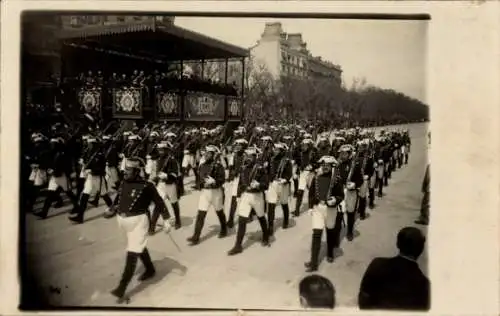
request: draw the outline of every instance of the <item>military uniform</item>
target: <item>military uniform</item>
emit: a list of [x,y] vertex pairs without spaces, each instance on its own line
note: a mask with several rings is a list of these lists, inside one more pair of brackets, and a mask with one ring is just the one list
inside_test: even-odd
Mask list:
[[263,165],[256,161],[256,157],[259,153],[258,148],[250,148],[245,151],[245,155],[253,156],[255,160],[251,163],[245,163],[241,169],[240,178],[238,186],[238,194],[240,198],[237,211],[238,213],[238,227],[235,245],[227,254],[234,255],[243,252],[242,244],[246,229],[247,222],[252,210],[255,211],[262,230],[262,245],[266,247],[269,243],[269,233],[265,216],[265,198],[264,193],[268,186],[268,180],[267,169]]
[[325,156],[320,159],[321,163],[331,166],[333,170],[326,172],[320,171],[312,180],[309,192],[309,199],[313,207],[310,211],[312,216],[312,228],[311,257],[310,261],[305,263],[308,272],[317,271],[319,263],[319,255],[323,230],[326,228],[327,232],[327,258],[329,262],[333,262],[334,258],[334,248],[338,247],[343,216],[341,212],[338,212],[338,208],[344,197],[344,193],[342,179],[339,170],[335,170],[337,167],[337,162],[333,156]]
[[311,180],[314,175],[314,171],[317,167],[317,160],[318,158],[316,150],[313,146],[314,144],[311,138],[310,139],[307,134],[303,137],[306,137],[302,142],[303,145],[307,146],[305,150],[301,150],[297,162],[299,173],[298,186],[298,190],[296,196],[296,202],[294,216],[300,216],[300,209],[302,204],[304,192],[310,184]]
[[207,212],[212,207],[216,212],[221,227],[219,235],[220,238],[225,237],[227,234],[226,218],[224,212],[223,190],[223,186],[225,179],[225,173],[223,168],[218,159],[217,155],[219,151],[217,147],[213,146],[207,146],[206,149],[207,154],[211,152],[212,158],[205,158],[200,164],[198,171],[200,182],[200,186],[201,190],[199,199],[197,216],[196,218],[194,234],[187,240],[193,245],[198,244],[205,220]]
[[[168,215],[168,211],[162,199],[158,194],[156,189],[153,184],[138,177],[134,179],[124,180],[121,184],[114,202],[117,209],[117,219],[119,227],[126,233],[127,239],[127,251],[126,264],[119,285],[111,293],[120,299],[124,297],[126,289],[134,274],[139,257],[144,264],[146,272],[139,278],[142,281],[151,278],[155,273],[155,269],[150,257],[147,247],[149,224],[148,207],[153,202],[157,212]],[[138,160],[130,159],[127,163],[126,168],[140,168]]]
[[243,161],[244,154],[244,150],[249,143],[244,139],[237,139],[234,144],[235,150],[232,156],[230,156],[229,163],[229,174],[228,181],[231,198],[229,214],[228,220],[227,224],[228,228],[233,228],[234,224],[234,217],[236,213],[237,206],[238,200],[238,194],[239,176]]
[[[158,153],[157,168],[157,173],[151,175],[152,179],[157,179],[157,183],[156,187],[160,195],[166,204],[169,203],[173,209],[175,220],[175,228],[178,229],[182,226],[181,222],[179,202],[178,191],[177,186],[178,178],[181,174],[181,172],[179,164],[173,155],[167,152]],[[173,150],[173,145],[168,142],[161,142],[158,146],[158,150]],[[159,215],[160,214],[154,213],[152,217],[150,232],[153,232]]]
[[291,192],[291,188],[290,181],[292,177],[293,168],[291,160],[286,155],[288,148],[287,144],[277,143],[275,146],[279,152],[277,154],[270,158],[268,172],[270,181],[268,190],[267,190],[266,195],[268,206],[268,226],[270,235],[272,236],[274,232],[275,209],[277,204],[280,204],[283,211],[283,223],[282,225],[283,229],[288,228],[289,220],[289,205],[288,205]]
[[77,206],[77,198],[71,190],[70,179],[69,181],[68,173],[71,168],[69,160],[66,155],[63,140],[59,138],[51,139],[52,148],[51,159],[47,167],[48,167],[47,173],[49,176],[48,193],[41,211],[34,214],[43,219],[47,217],[48,212],[52,202],[56,200],[58,195],[57,191],[60,187],[70,199],[75,207]]

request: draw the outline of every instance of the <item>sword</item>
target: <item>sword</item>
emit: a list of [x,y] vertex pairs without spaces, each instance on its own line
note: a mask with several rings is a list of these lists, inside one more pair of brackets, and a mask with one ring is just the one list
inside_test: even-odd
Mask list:
[[169,231],[167,234],[172,242],[175,246],[179,252],[183,252],[182,251],[171,235]]

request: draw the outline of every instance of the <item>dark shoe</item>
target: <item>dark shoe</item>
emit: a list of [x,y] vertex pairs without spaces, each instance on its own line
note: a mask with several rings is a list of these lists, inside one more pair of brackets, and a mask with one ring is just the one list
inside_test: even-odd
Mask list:
[[334,262],[334,257],[327,257],[327,262],[332,263]]
[[180,222],[176,222],[174,226],[175,229],[177,230],[181,228],[182,226]]
[[69,220],[76,224],[82,224],[84,221],[83,215],[81,214],[72,214],[68,217],[69,219]]
[[311,262],[306,262],[305,265],[306,268],[306,272],[314,272],[318,270],[318,267],[317,266],[310,263]]
[[219,221],[220,227],[220,231],[218,236],[219,238],[223,238],[227,236],[227,232],[226,219],[225,214],[223,210],[221,210],[216,212]]
[[347,234],[346,237],[348,241],[352,241],[354,239],[353,234]]
[[238,246],[234,246],[228,253],[229,256],[232,256],[243,252],[243,248],[241,246],[237,245]]
[[420,219],[413,222],[420,225],[427,225],[429,224],[428,221],[425,221]]
[[137,279],[140,281],[145,281],[154,277],[156,273],[156,271],[154,270],[148,270],[150,271],[146,271]]

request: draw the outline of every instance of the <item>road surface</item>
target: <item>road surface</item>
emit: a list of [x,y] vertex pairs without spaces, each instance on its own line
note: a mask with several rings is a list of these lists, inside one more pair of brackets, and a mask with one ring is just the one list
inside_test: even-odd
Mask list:
[[[182,229],[172,231],[171,235],[180,248],[180,252],[167,235],[161,231],[150,238],[148,247],[157,270],[157,275],[153,280],[140,284],[134,279],[127,289],[132,301],[126,306],[144,307],[224,308],[257,309],[300,309],[298,297],[298,283],[305,275],[304,263],[310,256],[311,219],[306,213],[290,222],[292,227],[285,231],[276,223],[277,230],[271,247],[263,248],[258,241],[260,236],[260,228],[256,220],[248,226],[244,253],[233,257],[227,256],[227,252],[234,244],[235,232],[225,239],[218,239],[218,221],[215,213],[209,213],[202,235],[202,243],[193,247],[188,246],[186,240],[192,233],[197,204],[198,192],[190,192],[181,199]],[[82,225],[71,225],[66,217],[69,207],[53,209],[46,220],[39,220],[31,214],[26,214],[26,250],[29,269],[37,272],[39,285],[46,291],[52,306],[117,306],[116,301],[107,293],[118,283],[124,265],[125,253],[125,237],[119,229],[115,218],[108,220],[101,217],[105,206],[89,209],[86,214],[86,222]],[[364,221],[358,221],[355,228],[357,237],[350,243],[344,238],[333,265],[323,260],[318,273],[329,278],[335,284],[338,306],[356,306],[357,293],[362,276],[372,258],[376,256],[391,256],[396,254],[396,233],[405,226],[417,226],[412,222],[418,217],[421,195],[420,190],[427,160],[427,124],[409,124],[412,141],[409,163],[394,173],[382,199],[376,198],[376,209],[368,210],[370,217]],[[427,275],[427,257],[425,252],[419,261],[423,270]],[[143,267],[139,260],[136,275],[142,273]],[[279,223],[282,215],[278,206],[276,216]]]

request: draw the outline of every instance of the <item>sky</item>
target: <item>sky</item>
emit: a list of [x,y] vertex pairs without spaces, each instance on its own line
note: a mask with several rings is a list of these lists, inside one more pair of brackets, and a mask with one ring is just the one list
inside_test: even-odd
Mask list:
[[367,84],[389,89],[393,89],[425,102],[427,33],[428,21],[339,20],[327,19],[297,19],[247,18],[212,18],[190,17],[176,17],[174,24],[244,48],[248,48],[256,44],[264,29],[266,22],[281,22],[284,32],[291,33],[302,33],[302,37],[312,54],[340,65],[343,70],[343,80],[347,87],[351,86],[354,78],[365,78]]

